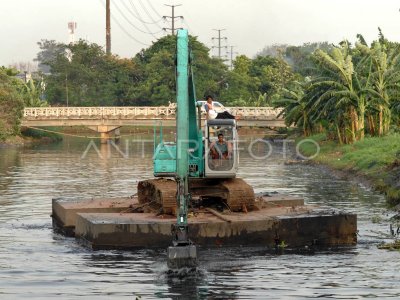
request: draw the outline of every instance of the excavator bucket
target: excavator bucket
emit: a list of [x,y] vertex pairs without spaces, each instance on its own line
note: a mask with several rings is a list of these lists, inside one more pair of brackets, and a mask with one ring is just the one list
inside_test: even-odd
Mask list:
[[167,253],[168,257],[167,266],[168,264],[169,269],[176,270],[184,268],[197,268],[197,249],[195,245],[185,245],[183,246],[172,246],[168,247]]

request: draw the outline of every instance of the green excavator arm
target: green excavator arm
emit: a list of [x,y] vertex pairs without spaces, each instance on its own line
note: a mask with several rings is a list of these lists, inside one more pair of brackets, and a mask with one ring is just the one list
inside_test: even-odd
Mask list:
[[189,38],[187,30],[178,30],[177,35],[177,50],[176,83],[177,110],[176,123],[177,132],[176,143],[176,168],[175,179],[177,183],[177,220],[173,230],[173,246],[168,248],[168,264],[170,268],[195,267],[197,264],[197,253],[196,248],[190,241],[188,235],[188,224],[187,220],[188,210],[188,203],[190,202],[189,183],[189,149],[191,155],[198,158],[201,162],[202,152],[201,128],[199,128],[196,118],[196,107],[195,92],[190,65]]
[[[196,95],[193,72],[191,66],[192,56],[189,45],[189,38],[187,30],[178,30],[177,34],[176,65],[176,97],[177,111],[176,115],[177,135],[176,143],[170,143],[162,141],[162,127],[160,131],[160,141],[155,150],[154,157],[154,177],[177,177],[181,178],[187,175],[192,178],[201,178],[205,176],[203,133],[201,129],[200,117],[196,105]],[[189,150],[190,156],[188,154]]]

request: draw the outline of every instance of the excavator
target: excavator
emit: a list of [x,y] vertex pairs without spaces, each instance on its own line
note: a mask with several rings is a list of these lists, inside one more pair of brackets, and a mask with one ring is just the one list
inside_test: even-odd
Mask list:
[[[189,237],[188,214],[191,209],[210,206],[225,207],[233,211],[248,211],[253,209],[255,204],[255,197],[253,188],[240,178],[236,178],[239,160],[237,127],[236,120],[230,119],[220,119],[206,120],[202,126],[201,104],[197,104],[192,64],[193,56],[190,51],[188,30],[180,29],[177,33],[176,56],[176,101],[177,105],[176,120],[176,136],[175,141],[171,142],[164,141],[161,127],[159,141],[155,135],[155,147],[153,160],[155,178],[138,182],[138,193],[139,203],[151,203],[158,206],[164,214],[171,214],[176,216],[176,222],[172,227],[172,245],[168,249],[168,268],[173,269],[179,269],[183,267],[193,268],[197,266],[197,248],[191,241]],[[221,134],[228,145],[229,155],[216,157],[210,150],[217,141]]]

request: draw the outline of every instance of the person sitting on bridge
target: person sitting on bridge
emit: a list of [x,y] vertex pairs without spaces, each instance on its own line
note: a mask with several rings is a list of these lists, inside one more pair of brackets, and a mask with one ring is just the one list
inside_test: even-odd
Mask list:
[[224,141],[224,136],[221,132],[219,135],[218,133],[218,141],[213,142],[210,146],[210,152],[212,159],[230,159],[232,155],[232,144],[229,142]]
[[221,113],[216,113],[216,112],[213,106],[213,100],[212,96],[208,95],[206,98],[206,103],[204,106],[205,109],[207,113],[207,118],[208,120],[213,119],[237,119],[236,117],[229,113],[230,112],[225,111]]

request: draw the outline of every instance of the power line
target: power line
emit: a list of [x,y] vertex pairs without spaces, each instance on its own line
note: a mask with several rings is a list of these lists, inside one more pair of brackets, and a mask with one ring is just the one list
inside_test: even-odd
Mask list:
[[175,19],[178,18],[183,19],[183,16],[175,16],[175,7],[181,6],[181,4],[175,5],[171,5],[165,4],[163,5],[168,6],[172,8],[172,16],[163,16],[163,18],[170,18],[172,22],[172,28],[164,28],[164,30],[171,30],[173,36],[174,34],[175,36]]
[[162,19],[162,17],[155,9],[151,3],[151,0],[147,0],[148,3],[151,8],[156,14],[158,17]]
[[220,60],[221,58],[221,48],[225,47],[226,49],[226,46],[221,46],[221,40],[224,39],[225,39],[226,41],[227,37],[221,37],[221,31],[227,30],[225,29],[214,29],[212,30],[218,31],[218,37],[213,37],[212,40],[217,39],[218,41],[218,46],[214,47],[213,45],[213,48],[218,48],[218,56]]
[[139,0],[139,3],[145,12],[148,16],[154,23],[157,26],[161,29],[161,28],[154,20],[150,13],[149,13],[147,9],[141,0]]
[[[149,46],[151,45],[142,42],[137,39],[130,34],[119,22],[114,16],[115,15],[111,14],[111,17],[121,30],[129,37],[136,42],[141,44],[145,46]],[[99,0],[102,5],[106,8],[106,3],[105,5],[104,0]]]
[[188,29],[192,36],[197,36],[193,30],[193,28],[188,24],[186,16],[189,15],[190,17],[190,15],[186,9],[184,5],[182,8],[184,11],[185,18],[181,20],[186,28]]
[[[126,21],[133,27],[137,30],[143,33],[152,35],[153,37],[157,39],[157,37],[153,35],[156,34],[155,32],[145,31],[136,26],[135,24],[131,22],[129,18],[125,15],[121,9],[116,3],[114,0],[114,5],[115,7]],[[160,32],[159,30],[158,34]],[[148,29],[147,26],[146,28]]]
[[[136,7],[134,5],[131,0],[129,0],[132,7],[134,7],[135,13],[129,7],[126,2],[127,1],[122,1],[123,4],[126,9],[133,17],[139,21],[144,24],[148,24],[152,25],[160,22],[164,20],[163,19],[161,16],[160,19],[154,22],[148,22],[140,18],[140,16],[137,11]],[[157,25],[157,26],[161,28],[161,27]]]
[[185,19],[182,19],[183,24],[184,24],[191,34],[193,37],[195,35],[193,30],[192,29],[186,21]]
[[145,46],[150,46],[150,44],[147,44],[142,42],[138,40],[134,37],[120,24],[116,18],[112,15],[112,17],[115,22],[126,35],[127,35],[133,40]]
[[[130,3],[136,14],[140,19],[140,14],[133,2],[130,0]],[[149,31],[150,31],[148,27],[145,22],[143,24],[145,28]],[[153,37],[157,39],[158,38],[153,35]]]
[[[161,27],[156,23],[158,23],[164,19],[162,18],[159,19],[159,20],[151,22],[144,21],[141,17],[139,12],[135,5],[132,1],[133,0],[129,0],[130,4],[135,12],[136,16],[134,14],[134,16],[144,24],[149,24],[151,25],[155,24],[157,26],[161,29]],[[145,25],[146,29],[148,27]]]

